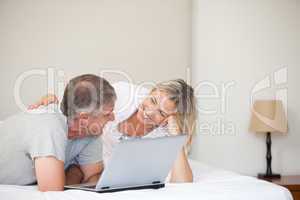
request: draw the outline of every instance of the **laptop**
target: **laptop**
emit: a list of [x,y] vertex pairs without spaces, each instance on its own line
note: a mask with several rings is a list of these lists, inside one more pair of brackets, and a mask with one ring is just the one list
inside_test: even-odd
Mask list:
[[126,190],[147,189],[157,189],[165,186],[165,180],[186,140],[186,135],[180,135],[178,136],[170,136],[155,138],[148,138],[136,139],[122,140],[116,146],[113,151],[112,157],[105,167],[105,168],[100,178],[97,183],[90,183],[65,186],[65,189],[77,189],[102,193],[107,192],[114,192]]

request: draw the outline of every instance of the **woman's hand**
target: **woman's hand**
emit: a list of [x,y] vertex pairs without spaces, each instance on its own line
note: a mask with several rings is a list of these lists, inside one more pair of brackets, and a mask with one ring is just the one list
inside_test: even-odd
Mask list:
[[58,104],[58,98],[53,94],[47,94],[47,95],[42,97],[37,103],[30,105],[29,105],[28,109],[31,110],[39,108],[41,106],[46,106],[50,104]]
[[179,135],[180,133],[180,128],[177,122],[176,116],[172,115],[168,117],[166,121],[166,123],[167,129],[169,134],[174,135]]

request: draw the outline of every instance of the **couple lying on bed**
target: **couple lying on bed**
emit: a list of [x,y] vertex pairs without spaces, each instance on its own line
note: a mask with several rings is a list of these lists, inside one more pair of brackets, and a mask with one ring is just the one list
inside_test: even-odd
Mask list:
[[[193,89],[182,80],[175,80],[159,83],[150,91],[125,82],[119,82],[112,85],[104,79],[95,75],[88,74],[73,78],[67,85],[60,106],[60,111],[55,106],[58,102],[54,95],[48,95],[30,108],[35,110],[29,113],[19,113],[8,118],[0,125],[0,184],[8,184],[25,185],[37,183],[40,191],[63,190],[64,184],[73,184],[83,182],[92,182],[97,181],[106,163],[110,158],[112,150],[121,138],[140,137],[156,137],[168,135],[185,133],[189,135],[187,143],[178,156],[169,175],[169,182],[191,182],[193,178],[191,169],[188,162],[185,148],[190,145],[192,136],[193,128],[196,118]],[[52,112],[45,112],[51,108]],[[130,101],[125,99],[130,96]]]

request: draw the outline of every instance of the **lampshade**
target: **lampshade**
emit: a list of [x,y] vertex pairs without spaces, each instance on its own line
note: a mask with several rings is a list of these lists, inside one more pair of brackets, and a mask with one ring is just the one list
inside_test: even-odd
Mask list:
[[287,121],[285,112],[283,106],[282,101],[278,100],[257,100],[254,104],[252,110],[252,114],[249,128],[251,132],[261,132],[265,133],[268,132],[272,132],[287,133]]

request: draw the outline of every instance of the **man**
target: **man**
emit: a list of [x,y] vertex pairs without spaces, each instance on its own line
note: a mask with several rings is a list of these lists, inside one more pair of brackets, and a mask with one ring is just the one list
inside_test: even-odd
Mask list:
[[[66,181],[64,170],[70,165],[74,163],[78,165],[83,173],[83,182],[89,181],[101,173],[102,169],[102,146],[100,138],[98,136],[102,134],[102,129],[108,121],[114,120],[113,110],[116,97],[113,87],[103,78],[93,75],[88,74],[76,77],[69,82],[65,90],[63,99],[61,105],[61,113],[54,109],[55,113],[21,113],[11,116],[2,123],[0,127],[0,184],[12,184],[25,185],[37,183],[40,191],[44,191],[63,190]],[[81,137],[87,135],[90,137]]]

